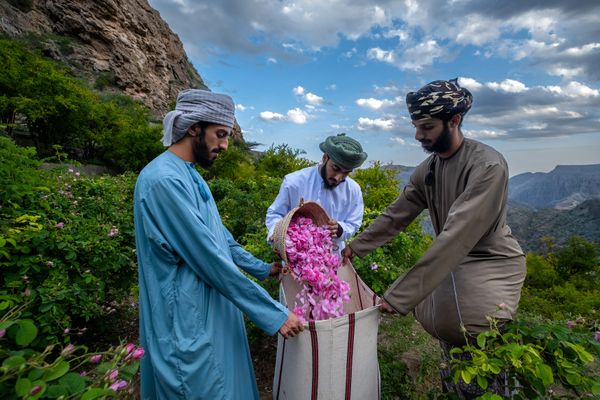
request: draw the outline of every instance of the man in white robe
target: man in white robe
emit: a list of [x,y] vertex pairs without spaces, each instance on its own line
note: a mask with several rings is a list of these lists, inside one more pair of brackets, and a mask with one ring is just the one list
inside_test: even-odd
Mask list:
[[329,223],[329,228],[338,250],[342,250],[344,246],[344,241],[352,237],[362,224],[364,205],[360,186],[348,175],[363,164],[367,157],[359,142],[343,134],[331,136],[319,145],[324,154],[320,164],[296,171],[285,176],[278,195],[267,211],[266,218],[266,224],[268,231],[268,240],[272,237],[275,226],[289,211],[298,206],[301,201],[314,201],[320,204],[332,219]]

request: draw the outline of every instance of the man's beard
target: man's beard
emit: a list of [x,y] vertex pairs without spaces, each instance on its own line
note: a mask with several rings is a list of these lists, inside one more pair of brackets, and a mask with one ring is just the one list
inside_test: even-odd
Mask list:
[[423,145],[423,149],[428,153],[443,153],[449,150],[451,146],[452,142],[452,138],[451,133],[449,129],[448,121],[443,121],[443,129],[440,135],[434,143],[430,145]]
[[198,136],[194,144],[193,149],[193,153],[196,164],[200,165],[203,168],[208,168],[213,165],[214,159],[209,158],[210,152],[208,148],[204,139],[204,132],[202,131]]
[[326,174],[326,167],[329,160],[328,160],[321,166],[320,170],[320,174],[322,178],[326,189],[331,189],[335,188],[338,184],[331,184],[328,180]]

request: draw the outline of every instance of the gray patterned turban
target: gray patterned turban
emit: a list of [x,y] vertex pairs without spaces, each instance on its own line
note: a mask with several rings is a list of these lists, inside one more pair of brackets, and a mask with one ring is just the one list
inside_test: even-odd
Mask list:
[[450,119],[453,115],[458,114],[465,115],[471,107],[473,99],[472,94],[465,88],[458,85],[457,78],[449,81],[439,80],[431,82],[415,92],[409,92],[406,96],[406,103],[412,120],[417,120],[429,118],[436,118],[444,120]]
[[185,135],[189,127],[196,123],[201,121],[231,127],[234,125],[234,104],[232,99],[228,95],[215,93],[209,91],[197,89],[188,89],[178,93],[175,110],[171,111],[164,117],[163,124],[163,137],[162,142],[165,146],[169,146],[178,141]]

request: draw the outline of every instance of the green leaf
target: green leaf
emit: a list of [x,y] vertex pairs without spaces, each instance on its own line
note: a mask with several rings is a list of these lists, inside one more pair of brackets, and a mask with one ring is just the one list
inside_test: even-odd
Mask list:
[[52,368],[46,371],[44,378],[47,381],[51,381],[57,379],[66,374],[69,370],[70,366],[69,362],[62,360],[56,365]]
[[115,391],[108,389],[97,388],[93,388],[85,392],[81,398],[81,400],[90,400],[98,398],[104,396],[114,395]]
[[137,372],[139,368],[139,362],[132,362],[125,365],[121,368],[119,370],[119,376],[123,379],[130,381]]
[[18,367],[21,365],[26,363],[26,361],[24,357],[20,356],[11,356],[4,360],[2,366],[7,368],[10,369]]
[[[17,321],[10,321],[10,320],[8,321],[0,322],[0,329],[7,329],[15,323]],[[4,302],[1,304],[7,303],[9,302]],[[1,307],[0,309],[2,309]]]
[[15,392],[16,392],[18,396],[24,397],[24,396],[28,395],[32,387],[32,384],[30,380],[26,378],[20,378],[22,379],[18,379],[15,385]]
[[44,369],[40,368],[35,368],[30,371],[28,375],[28,379],[29,379],[32,381],[34,381],[40,378],[44,373],[45,372]]
[[48,386],[47,395],[48,397],[53,398],[57,398],[61,396],[63,396],[68,397],[69,393],[66,387],[62,385],[58,384],[60,385],[54,385]]
[[575,386],[579,385],[581,382],[581,376],[577,374],[567,374],[566,377],[567,382],[572,385]]
[[76,373],[71,372],[62,377],[59,381],[61,385],[62,385],[67,389],[70,394],[75,394],[81,392],[85,389],[86,385],[86,381],[83,377]]
[[28,319],[22,320],[17,320],[18,327],[19,327],[17,331],[15,340],[18,345],[23,346],[27,345],[33,341],[37,335],[38,330],[33,321]]
[[463,381],[467,384],[469,384],[471,381],[472,377],[470,373],[466,370],[462,370],[461,373],[461,377]]
[[600,395],[600,382],[596,381],[594,381],[593,380],[591,389],[593,395],[596,396]]
[[484,333],[480,333],[477,337],[477,343],[479,347],[483,349],[485,347],[486,341],[486,336]]
[[484,377],[480,375],[478,375],[477,378],[477,382],[480,387],[485,390],[488,386],[488,380]]
[[542,364],[538,366],[538,376],[542,379],[543,385],[548,386],[554,383],[554,379],[553,374],[551,367],[545,364]]

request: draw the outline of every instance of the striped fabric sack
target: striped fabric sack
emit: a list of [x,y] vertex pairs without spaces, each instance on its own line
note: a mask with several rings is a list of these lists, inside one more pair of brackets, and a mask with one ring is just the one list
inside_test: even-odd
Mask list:
[[[327,320],[310,321],[304,331],[294,338],[286,339],[279,335],[273,389],[273,400],[378,400],[380,396],[380,379],[377,355],[377,337],[380,318],[380,311],[376,305],[379,299],[357,274],[352,265],[349,263],[338,268],[338,276],[350,284],[351,301],[345,305],[345,315]],[[292,311],[296,294],[301,290],[301,286],[289,275],[284,275],[280,285],[280,301]]]

